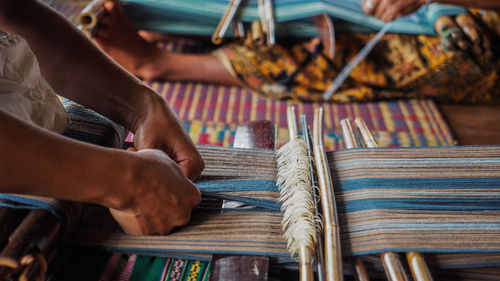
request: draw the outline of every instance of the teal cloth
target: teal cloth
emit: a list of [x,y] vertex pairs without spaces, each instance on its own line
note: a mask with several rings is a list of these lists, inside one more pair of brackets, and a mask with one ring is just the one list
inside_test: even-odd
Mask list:
[[[126,0],[122,2],[126,12],[135,26],[140,29],[151,30],[160,32],[204,35],[211,35],[222,17],[230,0],[185,0],[181,1],[173,0]],[[366,15],[362,10],[362,0],[274,0],[274,9],[275,19],[277,23],[276,32],[277,36],[302,36],[306,37],[317,36],[317,32],[313,22],[310,18],[315,15],[326,13],[332,17],[337,31],[371,32],[382,28],[384,22],[374,17]],[[463,8],[455,6],[436,3],[432,3],[423,7],[413,14],[395,20],[389,32],[413,34],[427,34],[434,35],[434,23],[440,16],[461,14],[466,12]],[[241,3],[238,13],[242,22],[251,22],[259,19],[257,0],[248,0]],[[228,34],[233,33],[229,29]]]

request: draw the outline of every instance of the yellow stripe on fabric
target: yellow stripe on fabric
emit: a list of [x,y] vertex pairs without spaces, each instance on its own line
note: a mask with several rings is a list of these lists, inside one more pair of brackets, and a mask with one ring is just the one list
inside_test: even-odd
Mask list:
[[275,101],[269,98],[266,98],[265,101],[265,120],[272,120],[271,117],[272,109],[272,105]]
[[440,144],[444,145],[446,143],[442,137],[438,132],[438,127],[436,121],[432,115],[426,107],[425,103],[417,100],[411,100],[410,103],[414,111],[423,130],[423,133],[427,141],[427,146],[436,146]]
[[202,85],[200,84],[198,84],[195,88],[195,90],[193,94],[192,102],[189,111],[188,116],[188,120],[194,120],[196,112],[198,108],[198,104],[200,100],[201,90]]
[[252,95],[251,104],[251,110],[250,121],[252,121],[256,120],[257,113],[257,109],[259,97],[256,95]]
[[191,96],[193,89],[193,85],[192,83],[188,83],[185,91],[182,97],[181,107],[180,107],[178,116],[182,119],[186,111],[187,105],[191,98]]
[[404,102],[398,101],[398,105],[400,108],[404,118],[404,120],[408,128],[410,136],[414,139],[415,143],[414,142],[414,146],[421,146],[420,140],[418,138],[414,128],[413,123],[409,114],[409,112]]
[[280,115],[281,103],[279,102],[275,102],[274,119],[274,124],[280,124]]
[[199,141],[203,126],[203,123],[199,121],[192,121],[190,125],[189,134],[194,143],[199,143]]
[[374,108],[375,104],[373,103],[368,103],[368,106],[369,114],[371,118],[371,120],[365,120],[365,122],[371,122],[373,125],[373,132],[378,133],[376,132],[380,132],[379,126],[378,122],[376,122],[377,119],[375,114],[375,110]]
[[453,139],[453,137],[452,133],[451,133],[447,123],[443,118],[443,117],[440,112],[436,107],[435,103],[431,100],[427,100],[426,103],[431,109],[431,110],[433,114],[439,122],[438,123],[442,133],[443,134],[447,137],[447,140],[449,144],[457,145],[457,141]]
[[178,96],[179,94],[179,89],[181,85],[181,83],[179,82],[175,82],[173,89],[173,93],[170,100],[168,102],[171,104],[175,104]]
[[395,131],[395,125],[393,121],[391,111],[387,103],[388,102],[380,102],[379,105],[385,125],[385,126],[389,132],[391,132]]
[[236,89],[238,88],[234,87],[231,87],[230,90],[229,94],[228,109],[225,117],[226,123],[230,123],[234,121],[232,119],[233,113],[233,112],[235,109],[237,110],[236,106],[235,108]]
[[224,96],[224,87],[219,87],[216,95],[217,97],[213,121],[216,122],[219,120],[220,111]]
[[[327,131],[333,129],[332,119],[332,115],[334,114],[331,113],[332,109],[332,105],[331,104],[327,104],[324,106],[325,114],[325,119],[324,117],[326,129]],[[313,123],[313,120],[308,120],[309,123],[311,127],[312,130],[312,128],[311,124]],[[314,109],[315,111],[318,106],[319,105],[315,104]]]
[[[410,146],[411,142],[411,138],[410,138],[408,133],[406,132],[398,132],[397,135],[401,146]],[[392,139],[390,139],[390,135],[387,135],[387,143],[391,143],[392,141]]]
[[241,91],[239,108],[238,113],[237,120],[238,124],[239,124],[243,123],[245,111],[245,103],[247,98],[248,92],[248,91],[242,89]]
[[442,116],[439,112],[434,103],[429,100],[424,100],[426,101],[422,101],[422,105],[426,111],[435,123],[435,127],[436,133],[441,141],[441,145],[457,145],[456,141],[452,140],[452,135],[449,130],[449,128],[446,123],[442,118]]
[[211,85],[209,85],[207,91],[207,98],[205,99],[205,103],[203,107],[202,120],[207,120],[207,117],[210,106],[210,102],[211,102],[214,89],[215,88]]

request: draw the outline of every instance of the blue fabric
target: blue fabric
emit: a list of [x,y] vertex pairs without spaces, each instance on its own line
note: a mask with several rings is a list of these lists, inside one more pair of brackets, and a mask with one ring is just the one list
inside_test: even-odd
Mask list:
[[[136,27],[143,29],[171,33],[211,35],[222,17],[230,0],[185,0],[181,1],[173,0],[124,0],[124,9]],[[384,22],[374,17],[365,15],[361,8],[362,0],[274,0],[274,13],[277,24],[276,31],[277,36],[317,36],[316,28],[309,17],[327,12],[333,18],[337,31],[362,31],[371,32],[382,28]],[[434,27],[435,20],[441,16],[461,14],[465,12],[463,8],[455,6],[433,3],[423,7],[413,14],[395,20],[389,32],[416,34],[435,34]],[[247,22],[259,20],[257,0],[242,1],[239,11],[242,21]],[[232,30],[228,30],[228,34],[232,34]]]

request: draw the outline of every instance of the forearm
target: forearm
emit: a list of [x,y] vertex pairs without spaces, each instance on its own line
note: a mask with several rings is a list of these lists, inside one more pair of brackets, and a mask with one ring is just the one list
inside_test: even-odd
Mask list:
[[[0,110],[0,146],[2,150],[0,161],[0,193],[12,193],[38,195],[70,200],[89,202],[117,208],[123,205],[126,199],[116,197],[124,194],[122,188],[131,174],[126,172],[132,170],[130,163],[131,153],[123,151],[99,147],[75,141],[61,136],[27,123]],[[120,163],[120,172],[116,169],[117,163]]]
[[49,83],[57,93],[78,102],[107,116],[131,130],[135,131],[135,125],[147,109],[148,104],[156,94],[140,81],[114,62],[59,14],[39,2],[32,0],[3,0],[0,22],[0,28],[23,37],[27,40],[38,59],[42,73]]

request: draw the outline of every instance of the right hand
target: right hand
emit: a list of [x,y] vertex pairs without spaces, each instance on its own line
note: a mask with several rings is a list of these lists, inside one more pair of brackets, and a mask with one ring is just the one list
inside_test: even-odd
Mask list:
[[136,168],[130,176],[129,184],[125,186],[123,192],[129,193],[124,195],[127,199],[121,208],[110,208],[111,213],[115,219],[127,233],[131,234],[146,235],[156,235],[167,234],[175,227],[184,225],[188,223],[192,209],[199,205],[201,198],[200,192],[197,188],[183,173],[177,164],[162,151],[154,149],[145,149],[133,153],[138,157]]

